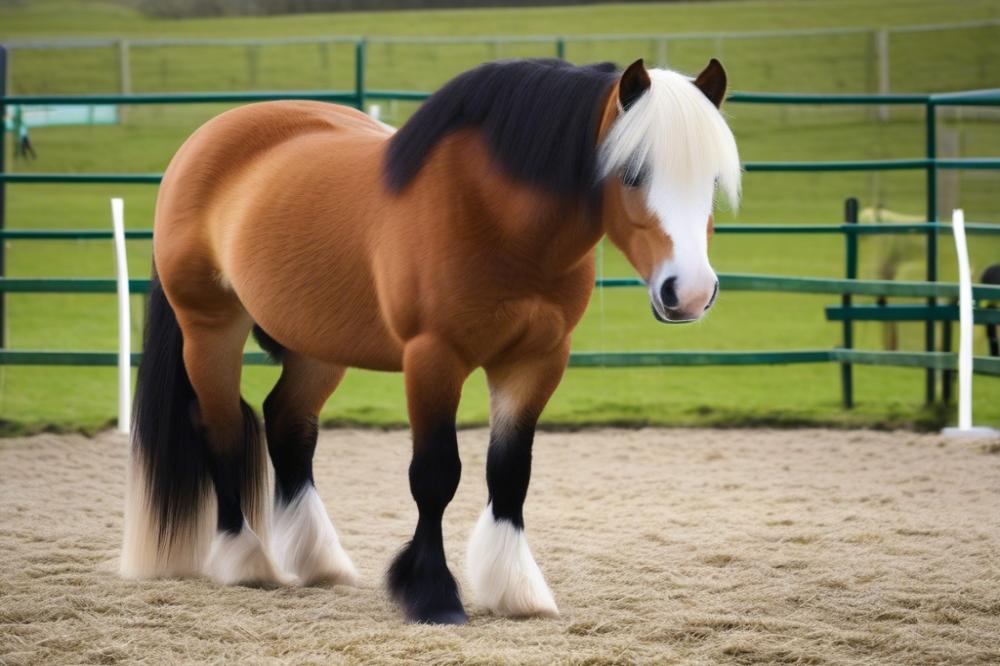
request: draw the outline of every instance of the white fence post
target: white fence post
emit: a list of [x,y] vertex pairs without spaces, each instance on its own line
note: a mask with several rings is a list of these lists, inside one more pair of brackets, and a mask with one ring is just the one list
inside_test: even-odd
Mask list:
[[944,428],[945,435],[983,437],[994,436],[1000,433],[988,427],[974,427],[972,419],[973,337],[974,327],[971,273],[964,224],[964,211],[956,208],[952,215],[952,231],[956,248],[959,279],[959,332],[958,373],[959,388],[958,405],[958,426],[954,428]]
[[112,197],[111,202],[114,241],[116,260],[116,273],[118,304],[119,341],[118,356],[118,431],[128,434],[130,430],[131,402],[131,344],[130,340],[131,328],[129,281],[128,275],[124,228],[123,199]]

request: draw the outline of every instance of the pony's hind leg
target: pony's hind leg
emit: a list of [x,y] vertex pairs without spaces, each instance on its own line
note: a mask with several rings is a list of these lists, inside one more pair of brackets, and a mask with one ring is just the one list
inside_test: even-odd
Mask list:
[[562,376],[568,356],[568,342],[555,351],[540,357],[513,360],[486,368],[492,399],[490,443],[487,456],[487,480],[489,500],[470,537],[466,562],[467,575],[478,601],[495,613],[513,616],[558,616],[558,610],[550,590],[530,550],[524,532],[523,506],[528,489],[531,466],[531,452],[537,419]]
[[212,491],[203,433],[191,418],[191,408],[196,398],[185,369],[182,355],[183,339],[174,311],[154,270],[149,297],[144,335],[144,351],[136,379],[135,410],[128,472],[121,568],[122,575],[128,578],[191,577],[200,575],[212,536],[214,508],[209,500]]
[[273,349],[283,364],[282,374],[277,384],[263,403],[268,450],[275,470],[275,498],[271,540],[272,550],[279,568],[297,576],[303,584],[356,584],[358,576],[353,564],[341,545],[336,531],[316,490],[312,464],[317,441],[317,419],[322,406],[344,376],[345,368],[320,362],[288,350]]
[[204,433],[209,467],[217,501],[217,528],[204,571],[219,583],[269,586],[290,582],[277,568],[268,554],[258,533],[264,529],[266,520],[266,462],[256,414],[240,397],[240,381],[243,348],[252,324],[242,307],[237,303],[227,308],[213,308],[211,316],[178,309],[178,317],[184,336],[184,364],[197,398],[193,416]]
[[455,421],[462,385],[469,371],[446,343],[426,335],[408,342],[404,350],[403,366],[413,441],[413,453],[409,471],[410,490],[418,508],[418,522],[412,539],[396,557],[389,570],[388,583],[391,594],[402,606],[410,622],[460,624],[467,621],[456,583],[446,564],[441,523],[444,511],[457,489],[461,471]]

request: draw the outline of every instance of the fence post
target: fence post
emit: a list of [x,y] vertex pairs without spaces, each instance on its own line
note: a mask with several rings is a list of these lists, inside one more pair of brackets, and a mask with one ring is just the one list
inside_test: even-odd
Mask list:
[[[856,279],[858,262],[858,239],[857,234],[853,229],[845,228],[845,260],[846,266],[845,275],[847,279]],[[854,404],[853,389],[853,369],[851,363],[841,363],[842,402],[845,409],[852,409]],[[852,197],[845,200],[844,220],[847,225],[858,224],[858,200]],[[848,311],[843,323],[843,348],[848,349],[853,348],[853,322]],[[849,294],[842,294],[842,307],[850,308],[853,297]]]
[[130,430],[131,402],[131,326],[129,281],[125,240],[123,198],[111,198],[113,236],[116,261],[116,281],[118,305],[119,342],[118,359],[118,431],[127,434]]
[[972,390],[974,322],[971,273],[969,263],[969,256],[965,230],[964,213],[960,208],[952,211],[952,221],[951,226],[956,250],[959,278],[959,306],[960,316],[959,320],[958,397],[958,430],[968,433],[973,430],[972,415]]
[[[121,94],[127,94],[131,93],[131,79],[130,64],[129,41],[121,38],[118,42],[119,89]],[[128,107],[119,105],[118,110],[119,121],[124,123],[127,119]]]
[[355,44],[355,88],[357,100],[357,108],[364,112],[365,92],[366,42],[365,38],[360,38]]
[[129,49],[129,41],[121,38],[118,42],[119,85],[121,94],[129,94],[131,90],[130,56]]
[[558,37],[556,41],[556,56],[558,59],[565,60],[565,50],[566,46],[564,37]]
[[259,47],[254,45],[247,46],[247,57],[249,84],[247,88],[254,90],[258,88],[259,72]]
[[[5,98],[8,93],[7,68],[7,49],[0,44],[0,176],[5,175],[6,137],[7,133],[5,124],[6,110]],[[0,296],[0,349],[5,348],[6,344],[6,293],[2,292]],[[6,203],[5,196],[6,182],[0,178],[0,230],[5,228],[5,211]],[[5,277],[5,262],[6,242],[0,238],[0,278]]]
[[[937,223],[937,167],[936,162],[937,148],[936,125],[936,107],[932,100],[928,100],[925,105],[926,158],[928,159],[926,177],[927,201],[927,221],[932,224]],[[937,226],[928,229],[926,247],[926,281],[931,282],[937,281]],[[926,371],[925,390],[925,402],[932,405],[936,396],[936,371],[928,367]],[[934,321],[930,320],[925,323],[925,351],[933,352],[936,346]],[[927,304],[932,307],[936,306],[936,298],[927,298]]]
[[319,42],[319,55],[321,67],[325,76],[324,84],[332,89],[333,85],[331,74],[331,67],[329,49],[330,45],[328,41]]
[[[946,406],[952,402],[954,370],[942,370],[942,401]],[[952,352],[952,321],[943,318],[942,323],[942,351],[947,352]]]
[[[878,76],[878,93],[882,95],[887,95],[890,91],[889,37],[889,31],[885,28],[881,28],[876,33],[876,57]],[[889,109],[888,105],[881,105],[878,109],[878,118],[882,121],[887,121],[889,118]]]

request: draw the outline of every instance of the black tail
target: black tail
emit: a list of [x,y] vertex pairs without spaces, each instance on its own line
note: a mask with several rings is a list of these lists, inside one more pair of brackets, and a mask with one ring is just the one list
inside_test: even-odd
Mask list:
[[138,370],[134,406],[133,452],[144,473],[149,513],[158,527],[157,547],[161,552],[169,548],[172,541],[180,536],[192,536],[202,504],[211,484],[210,468],[202,431],[195,418],[196,395],[184,368],[182,331],[154,270],[146,315],[143,354]]

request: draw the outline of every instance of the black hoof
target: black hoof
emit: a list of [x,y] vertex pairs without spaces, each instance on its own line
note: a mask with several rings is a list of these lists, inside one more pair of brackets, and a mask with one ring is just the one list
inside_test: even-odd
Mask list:
[[402,607],[408,621],[414,623],[460,625],[467,623],[467,617],[461,603],[456,582],[447,567],[442,553],[432,548],[422,550],[411,541],[396,557],[388,572],[388,585],[391,595]]
[[430,611],[426,616],[412,616],[407,611],[407,620],[412,623],[446,625],[463,625],[467,623],[468,619],[464,609],[459,608],[458,610],[436,611]]

